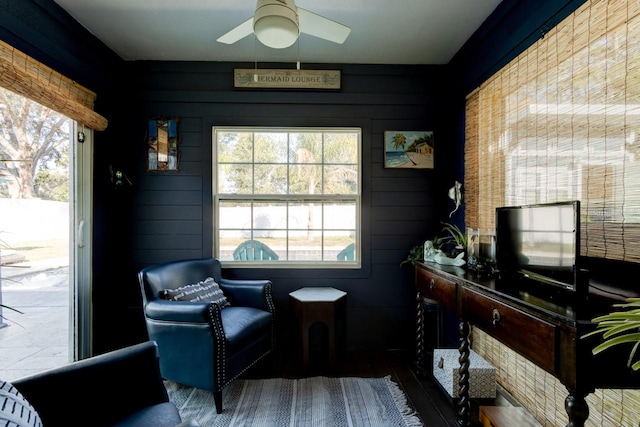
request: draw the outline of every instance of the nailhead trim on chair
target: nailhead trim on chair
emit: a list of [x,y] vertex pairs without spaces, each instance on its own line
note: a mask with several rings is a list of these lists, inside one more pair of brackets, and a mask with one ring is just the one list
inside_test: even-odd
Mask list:
[[265,287],[265,297],[268,307],[269,311],[272,315],[272,335],[271,333],[272,350],[276,349],[275,330],[276,326],[275,315],[275,305],[273,301],[272,292],[272,284],[270,281]]
[[216,375],[216,391],[220,391],[226,384],[226,365],[225,361],[226,347],[226,336],[222,326],[221,315],[221,309],[219,305],[215,303],[211,303],[208,308],[209,318],[209,322],[214,336],[216,347],[219,350],[215,352],[215,358],[214,363]]
[[221,389],[239,377],[245,372],[248,370],[261,360],[271,352],[273,350],[269,350],[259,357],[253,362],[246,367],[235,376],[234,377],[229,379],[221,388]]

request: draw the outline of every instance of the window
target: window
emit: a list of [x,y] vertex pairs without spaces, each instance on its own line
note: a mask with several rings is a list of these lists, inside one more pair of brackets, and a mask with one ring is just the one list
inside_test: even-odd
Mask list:
[[215,128],[213,133],[214,143],[214,175],[215,255],[222,260],[248,264],[300,266],[355,267],[360,265],[361,130],[355,128],[327,129],[297,128]]
[[467,97],[465,158],[466,216],[468,227],[494,228],[495,206],[562,201],[576,199],[581,200],[581,255],[640,263],[640,195],[637,184],[640,180],[640,24],[640,11],[636,2],[614,1],[589,1]]

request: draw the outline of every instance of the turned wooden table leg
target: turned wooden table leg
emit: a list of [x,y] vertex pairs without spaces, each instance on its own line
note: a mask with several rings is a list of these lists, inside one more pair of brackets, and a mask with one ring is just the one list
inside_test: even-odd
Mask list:
[[468,322],[461,320],[459,324],[459,360],[460,364],[459,373],[459,394],[457,420],[457,424],[460,426],[469,426],[470,422],[469,418],[470,414],[469,378],[470,356],[470,343],[469,339],[470,327]]
[[424,364],[424,317],[423,296],[421,292],[417,292],[416,299],[417,303],[416,308],[416,332],[415,336],[416,344],[416,366],[417,370],[421,373],[425,369]]
[[570,420],[566,427],[584,427],[586,421],[589,415],[589,408],[585,398],[588,393],[579,393],[570,391],[570,393],[565,400],[565,409]]

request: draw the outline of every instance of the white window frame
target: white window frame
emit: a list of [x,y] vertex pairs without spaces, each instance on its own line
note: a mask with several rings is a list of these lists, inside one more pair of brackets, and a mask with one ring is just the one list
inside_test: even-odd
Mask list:
[[[240,268],[244,267],[287,268],[318,268],[351,269],[361,268],[362,262],[362,248],[361,235],[362,231],[361,214],[362,184],[362,129],[358,127],[333,127],[329,128],[307,127],[229,126],[215,126],[212,130],[212,145],[213,149],[212,164],[212,181],[214,227],[213,252],[216,259],[221,257],[219,211],[221,202],[228,201],[236,201],[245,202],[249,201],[298,202],[312,200],[322,202],[332,201],[341,202],[353,202],[356,208],[355,219],[355,233],[354,240],[356,247],[354,261],[323,260],[305,261],[298,260],[254,261],[238,261],[226,259],[221,259],[226,267]],[[357,167],[358,180],[356,194],[325,194],[311,195],[297,194],[275,195],[235,194],[218,194],[218,167],[217,136],[218,132],[234,132],[287,132],[291,133],[310,132],[321,132],[325,133],[340,132],[352,132],[357,134]]]
[[[91,261],[93,256],[93,180],[94,176],[93,161],[94,133],[92,129],[78,126],[78,122],[74,122],[72,143],[73,147],[71,151],[72,160],[71,165],[70,193],[72,197],[70,204],[70,232],[71,262],[69,271],[71,331],[70,337],[71,361],[81,360],[93,356],[92,335],[93,326],[92,283],[93,274]],[[80,131],[84,136],[84,142],[80,142],[76,139]]]

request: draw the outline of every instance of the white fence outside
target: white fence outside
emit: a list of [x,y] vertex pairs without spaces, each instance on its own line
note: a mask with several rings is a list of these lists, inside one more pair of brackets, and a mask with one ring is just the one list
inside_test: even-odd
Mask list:
[[16,243],[40,240],[57,239],[69,239],[69,203],[36,199],[16,199],[0,198],[0,241],[10,247]]

